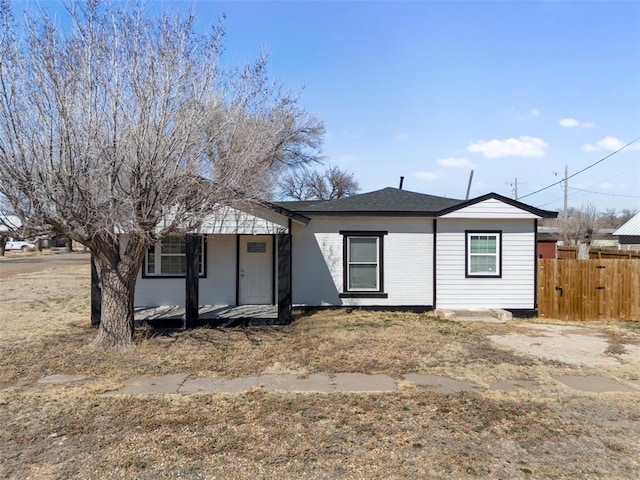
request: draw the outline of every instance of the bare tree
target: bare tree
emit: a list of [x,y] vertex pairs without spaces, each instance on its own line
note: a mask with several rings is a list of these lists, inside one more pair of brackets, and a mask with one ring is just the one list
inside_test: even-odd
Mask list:
[[168,234],[193,230],[218,208],[241,202],[259,202],[272,190],[272,182],[286,167],[314,161],[324,127],[301,108],[296,98],[266,78],[264,56],[245,68],[224,69],[220,60],[222,31],[219,26],[202,35],[195,32],[193,16],[153,15],[127,3],[91,1],[69,5],[69,24],[63,29],[44,16],[29,20],[26,35],[18,34],[7,0],[0,0],[0,191],[26,226],[47,227],[88,247],[94,255],[101,283],[102,309],[100,328],[93,345],[124,350],[133,345],[133,302],[136,278],[148,247]]
[[327,200],[336,199],[352,195],[358,192],[359,188],[358,182],[356,181],[353,173],[341,170],[336,166],[329,166],[326,170],[322,171],[303,169],[294,170],[285,175],[281,181],[280,190],[280,197],[298,200]]
[[622,210],[618,213],[615,208],[606,208],[602,213],[600,217],[600,221],[601,227],[606,228],[611,228],[616,229],[620,227],[635,215],[638,211],[638,209],[632,208],[626,208]]
[[583,205],[581,209],[568,208],[566,217],[563,217],[556,220],[561,236],[562,240],[565,245],[571,245],[578,246],[582,244],[589,243],[593,235],[600,228],[600,219],[596,207],[591,204]]

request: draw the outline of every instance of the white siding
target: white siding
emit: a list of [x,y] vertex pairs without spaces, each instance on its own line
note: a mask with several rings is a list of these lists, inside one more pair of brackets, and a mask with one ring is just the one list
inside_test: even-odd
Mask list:
[[[495,308],[534,309],[535,279],[535,226],[533,220],[469,220],[439,218],[437,222],[436,248],[437,252],[436,281],[436,307],[441,308]],[[502,278],[465,278],[465,230],[480,230],[502,231]]]
[[[294,305],[320,306],[325,305],[363,306],[433,306],[433,220],[429,218],[365,217],[344,217],[314,216],[307,226],[294,224],[292,243],[292,292]],[[342,230],[361,231],[389,231],[383,238],[384,258],[384,292],[388,294],[388,298],[340,298],[338,294],[343,292],[343,236],[338,232]]]
[[539,217],[531,213],[508,204],[496,199],[488,199],[452,212],[439,218],[463,218],[508,219],[535,219]]
[[[207,240],[207,278],[199,278],[199,304],[204,305],[234,305],[236,301],[236,235],[208,235]],[[152,277],[142,278],[139,273],[136,287],[134,303],[137,306],[185,305],[185,278],[164,278]]]

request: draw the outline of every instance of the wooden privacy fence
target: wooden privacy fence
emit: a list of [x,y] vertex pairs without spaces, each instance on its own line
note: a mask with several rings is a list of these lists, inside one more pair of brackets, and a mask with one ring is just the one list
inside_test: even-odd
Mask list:
[[594,320],[605,319],[628,320],[640,320],[640,259],[600,259],[578,260],[564,259],[560,260],[550,259],[538,259],[538,313],[540,317],[568,320]]

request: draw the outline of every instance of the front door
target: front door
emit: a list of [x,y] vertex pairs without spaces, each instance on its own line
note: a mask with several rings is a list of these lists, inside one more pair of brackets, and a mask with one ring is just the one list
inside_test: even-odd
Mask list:
[[239,237],[239,304],[273,304],[273,237],[268,235],[244,235]]

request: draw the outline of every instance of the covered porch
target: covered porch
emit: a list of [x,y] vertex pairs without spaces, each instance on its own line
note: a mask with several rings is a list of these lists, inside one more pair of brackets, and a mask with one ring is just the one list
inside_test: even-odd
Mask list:
[[[241,211],[228,208],[207,219],[196,232],[165,237],[149,248],[136,283],[134,318],[137,324],[147,324],[164,328],[192,328],[205,325],[224,326],[284,325],[291,322],[292,294],[291,228],[293,220],[304,224],[309,220],[278,207],[272,209],[266,205]],[[100,282],[94,267],[92,278],[92,324],[99,324],[101,305]]]

